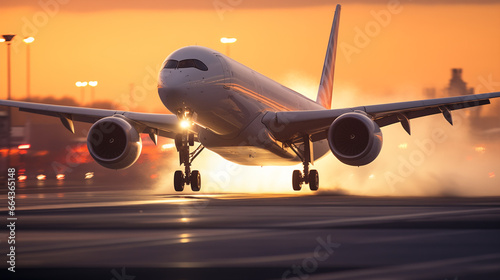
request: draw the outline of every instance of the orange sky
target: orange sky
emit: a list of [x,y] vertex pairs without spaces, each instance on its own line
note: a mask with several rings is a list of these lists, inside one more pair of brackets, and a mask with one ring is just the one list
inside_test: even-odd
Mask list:
[[[243,1],[219,1],[218,3],[239,3],[236,7],[222,11],[209,6],[195,9],[181,6],[174,9],[136,9],[116,3],[116,9],[93,7],[90,1],[84,12],[80,12],[72,1],[46,0],[52,3],[64,3],[46,10],[36,1],[23,1],[23,6],[13,5],[18,1],[5,1],[0,7],[0,32],[16,34],[12,55],[12,96],[20,99],[26,97],[26,47],[20,39],[33,35],[37,40],[31,45],[32,73],[31,91],[33,96],[81,96],[74,82],[81,80],[98,80],[99,84],[96,90],[99,100],[127,100],[132,84],[136,99],[127,107],[132,110],[163,110],[156,92],[156,73],[160,64],[169,53],[183,46],[197,44],[225,52],[225,47],[218,41],[221,36],[233,36],[238,38],[238,42],[231,46],[231,57],[282,83],[310,96],[315,95],[323,61],[335,5],[303,6],[299,5],[267,8],[248,4]],[[443,88],[449,80],[451,67],[464,68],[464,81],[483,92],[492,90],[480,84],[485,80],[500,81],[500,4],[406,4],[406,0],[396,8],[390,9],[385,1],[356,1],[356,4],[343,4],[341,16],[339,46],[336,72],[334,106],[349,106],[370,103],[417,99],[423,87]],[[6,47],[0,44],[0,98],[6,98]],[[356,31],[368,28],[369,41],[355,41]],[[390,20],[381,24],[376,21],[374,13],[391,14]],[[357,52],[347,56],[345,51],[348,47]],[[492,87],[499,92],[500,85]]]

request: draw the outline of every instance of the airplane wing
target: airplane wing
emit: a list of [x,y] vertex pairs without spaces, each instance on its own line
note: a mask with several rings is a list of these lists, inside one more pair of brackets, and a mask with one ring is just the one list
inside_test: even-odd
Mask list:
[[79,121],[89,123],[93,123],[102,118],[117,115],[122,115],[127,118],[141,124],[145,127],[141,133],[149,133],[156,130],[159,136],[174,138],[177,133],[180,133],[179,122],[177,116],[170,114],[160,114],[142,113],[122,111],[101,109],[88,108],[54,105],[16,101],[4,100],[0,100],[0,105],[12,107],[17,107],[21,111],[50,116],[56,117],[60,118],[64,126],[74,134],[74,128],[73,121]]
[[345,113],[358,111],[366,114],[381,127],[400,122],[405,130],[410,134],[410,120],[415,118],[442,113],[446,120],[453,125],[451,111],[466,108],[490,104],[490,98],[495,98],[500,97],[500,92],[488,93],[462,96],[394,103],[329,110],[269,112],[265,115],[262,121],[271,131],[276,138],[281,141],[301,141],[303,135],[310,135],[312,141],[318,141],[327,138],[327,131],[332,122],[338,117]]

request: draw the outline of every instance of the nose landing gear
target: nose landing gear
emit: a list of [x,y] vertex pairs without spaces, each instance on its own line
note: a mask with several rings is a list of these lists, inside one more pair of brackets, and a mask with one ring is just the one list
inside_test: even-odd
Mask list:
[[[194,159],[201,153],[204,148],[201,144],[192,152],[190,152],[190,147],[194,145],[194,141],[195,137],[194,133],[190,133],[185,126],[185,132],[181,134],[177,134],[175,138],[175,145],[178,152],[180,165],[184,165],[184,172],[178,169],[174,174],[174,190],[180,192],[184,190],[185,185],[191,185],[192,191],[200,191],[201,187],[201,176],[198,170],[191,171],[191,165]],[[189,109],[179,110],[178,115],[182,121],[180,122],[189,125],[191,122],[191,112]]]
[[179,192],[184,190],[184,185],[191,185],[192,191],[200,191],[201,187],[201,176],[199,171],[195,170],[191,171],[191,165],[193,161],[201,152],[204,148],[201,144],[192,152],[190,152],[190,146],[194,146],[194,134],[190,133],[191,134],[186,133],[177,135],[175,139],[176,148],[179,153],[179,160],[181,165],[185,166],[184,172],[178,169],[174,174],[174,189]]

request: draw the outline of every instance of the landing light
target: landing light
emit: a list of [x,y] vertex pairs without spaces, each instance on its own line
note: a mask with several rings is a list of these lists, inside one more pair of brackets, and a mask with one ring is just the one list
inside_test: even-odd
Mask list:
[[36,176],[37,180],[42,181],[46,179],[46,175],[42,174],[40,174]]
[[190,127],[191,126],[191,122],[187,120],[182,120],[180,123],[181,128],[184,128],[185,129]]
[[56,177],[57,180],[64,180],[65,178],[65,174],[57,174]]
[[19,181],[21,182],[26,181],[27,177],[26,175],[20,175],[18,178]]

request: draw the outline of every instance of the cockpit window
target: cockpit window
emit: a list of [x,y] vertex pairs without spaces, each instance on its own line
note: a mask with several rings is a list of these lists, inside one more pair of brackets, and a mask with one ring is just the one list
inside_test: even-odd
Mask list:
[[164,68],[170,69],[174,69],[177,68],[178,62],[177,60],[168,60],[167,63],[166,63]]
[[194,59],[195,65],[196,68],[203,71],[207,71],[208,69],[208,68],[202,61]]
[[191,67],[195,68],[195,64],[193,59],[186,59],[188,60],[183,60],[179,61],[178,68],[191,68]]
[[164,68],[168,69],[187,68],[196,68],[202,71],[207,71],[208,67],[201,61],[196,59],[187,59],[179,61],[175,60],[168,60]]

